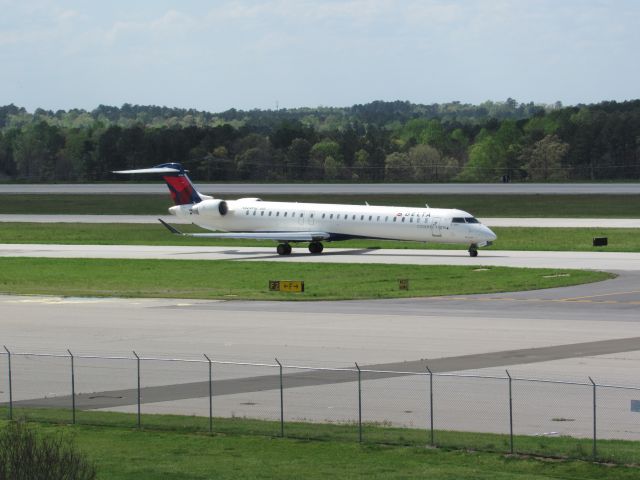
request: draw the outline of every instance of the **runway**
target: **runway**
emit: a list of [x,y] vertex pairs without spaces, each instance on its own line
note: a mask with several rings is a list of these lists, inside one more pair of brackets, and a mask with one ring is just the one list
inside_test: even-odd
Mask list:
[[279,256],[272,245],[265,243],[265,247],[225,247],[171,246],[22,244],[0,244],[0,257],[82,258],[112,258],[135,259],[180,260],[223,260],[250,261],[358,263],[374,263],[416,265],[473,265],[538,268],[632,271],[640,270],[640,253],[608,252],[556,252],[480,250],[478,257],[472,260],[464,250],[369,249],[328,248],[320,255],[311,255],[306,248],[300,247],[295,248],[290,256]]
[[[76,358],[76,401],[79,409],[103,409],[134,412],[136,405],[134,349],[141,356],[159,359],[143,361],[142,405],[145,413],[208,414],[205,352],[214,361],[252,363],[261,365],[215,364],[215,407],[218,415],[275,418],[278,372],[275,357],[285,365],[350,370],[307,370],[284,368],[288,416],[319,421],[353,421],[355,362],[363,368],[388,373],[366,373],[367,412],[373,420],[383,419],[395,425],[423,425],[424,374],[427,364],[435,372],[504,376],[507,368],[512,376],[588,382],[589,375],[600,383],[638,385],[640,370],[640,254],[483,251],[473,260],[463,251],[400,251],[335,249],[316,257],[302,252],[285,259],[274,254],[271,248],[84,246],[31,245],[0,245],[0,255],[153,258],[171,258],[289,261],[399,262],[407,264],[502,264],[615,270],[619,277],[595,284],[530,292],[409,299],[329,302],[256,302],[165,299],[118,299],[0,296],[1,342],[13,352],[54,353],[61,357],[13,356],[15,406],[66,406],[70,405],[67,347],[76,355],[121,356],[130,360]],[[496,425],[488,413],[501,397],[501,389],[462,378],[437,377],[441,394],[452,400],[462,395],[484,399],[475,407],[451,400],[439,417],[448,428],[495,432]],[[577,415],[583,401],[583,390],[561,390],[570,386],[544,386],[532,393],[524,383],[515,389],[533,398],[537,408],[519,414],[519,426],[524,434],[553,430],[568,434],[589,435],[589,423],[556,425],[551,419],[560,415]],[[640,438],[640,432],[630,432],[629,399],[640,398],[632,392],[616,410],[608,437]],[[4,379],[0,380],[0,402],[7,401]],[[0,356],[0,372],[6,372],[6,356]],[[190,363],[165,361],[174,358],[186,358]]]
[[[457,194],[472,194],[476,195],[489,194],[563,194],[567,195],[580,194],[640,195],[640,183],[547,183],[543,184],[529,183],[499,183],[477,184],[448,183],[436,184],[364,184],[289,184],[235,184],[225,183],[221,184],[196,182],[200,191],[205,194],[223,195],[304,194],[351,194],[355,195],[378,194],[422,194],[426,195]],[[154,194],[166,194],[166,188],[163,184],[137,183],[93,184],[0,184],[0,194]]]

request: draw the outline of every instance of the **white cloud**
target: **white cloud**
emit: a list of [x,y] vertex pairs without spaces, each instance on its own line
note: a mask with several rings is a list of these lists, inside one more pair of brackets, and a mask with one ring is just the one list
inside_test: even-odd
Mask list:
[[198,26],[198,21],[192,17],[184,13],[173,10],[169,10],[161,16],[144,21],[117,21],[105,32],[104,37],[108,44],[113,44],[119,41],[123,40],[132,35],[143,38],[151,36],[155,37],[159,35],[179,35],[190,31]]

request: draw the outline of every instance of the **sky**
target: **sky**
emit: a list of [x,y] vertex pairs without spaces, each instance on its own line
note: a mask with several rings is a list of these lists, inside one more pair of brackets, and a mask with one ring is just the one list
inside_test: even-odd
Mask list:
[[186,108],[218,112],[233,108],[245,110],[329,106],[347,106],[379,100],[404,100],[426,104],[456,101],[477,104],[487,100],[503,101],[510,97],[522,102],[575,104],[640,98],[640,0],[221,0],[217,1],[117,0],[98,1],[0,0],[0,106],[12,103],[32,111],[37,107],[52,110],[78,108],[91,110],[101,104],[119,106],[125,103]]

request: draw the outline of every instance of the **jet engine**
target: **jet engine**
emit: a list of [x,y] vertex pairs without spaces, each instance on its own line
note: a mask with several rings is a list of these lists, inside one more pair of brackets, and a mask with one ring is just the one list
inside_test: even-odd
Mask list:
[[229,209],[227,202],[223,200],[219,199],[211,199],[205,200],[192,206],[192,213],[196,215],[201,215],[205,216],[214,217],[224,216],[228,213]]

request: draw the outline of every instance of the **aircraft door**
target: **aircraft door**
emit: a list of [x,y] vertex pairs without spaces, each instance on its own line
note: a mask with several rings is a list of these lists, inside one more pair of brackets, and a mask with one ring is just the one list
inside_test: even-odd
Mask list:
[[439,217],[431,217],[429,220],[429,225],[428,225],[432,235],[432,237],[441,237],[442,235],[441,226],[442,228],[442,223],[443,219]]

